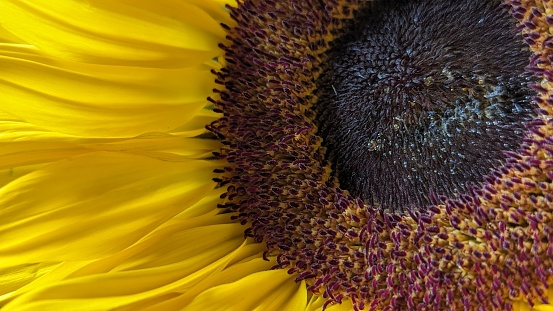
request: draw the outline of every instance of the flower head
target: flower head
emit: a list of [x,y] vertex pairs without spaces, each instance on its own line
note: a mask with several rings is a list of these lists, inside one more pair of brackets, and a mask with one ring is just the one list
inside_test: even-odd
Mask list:
[[[398,1],[388,6],[376,1],[335,0],[327,1],[163,1],[121,0],[57,1],[47,4],[30,1],[0,0],[2,15],[0,34],[1,91],[0,108],[0,173],[0,304],[6,310],[216,309],[261,310],[382,309],[512,309],[547,308],[553,256],[551,113],[549,3],[508,0],[504,2],[459,1],[445,7],[460,7],[447,15],[431,1]],[[493,25],[494,33],[473,42],[465,37],[459,43],[517,39],[478,55],[480,61],[450,56],[464,51],[456,45],[450,54],[440,54],[449,43],[429,27],[416,28],[417,23],[441,22],[439,13],[459,23]],[[438,173],[426,171],[428,163],[399,154],[418,181],[393,188],[404,180],[405,170],[394,167],[394,160],[375,160],[374,152],[405,152],[387,142],[415,143],[416,159],[439,155],[428,143],[434,135],[461,155],[440,155],[445,164],[430,164]],[[435,40],[412,51],[385,42],[406,29],[393,24],[395,16],[413,21],[419,40],[426,29]],[[359,119],[369,125],[360,137],[342,133],[357,130],[337,107],[361,103],[359,93],[376,105]],[[485,138],[462,148],[463,139],[448,136],[450,129],[491,130]],[[416,72],[410,72],[397,52],[425,59]],[[346,154],[351,143],[362,139],[368,160]],[[511,151],[478,153],[487,142],[495,148],[503,144]],[[461,176],[445,178],[450,159]],[[497,121],[489,127],[477,127],[477,116]],[[342,53],[367,57],[352,64]],[[358,36],[368,37],[372,44],[357,46]],[[509,25],[521,35],[496,29]],[[479,72],[464,71],[467,62]],[[362,18],[381,22],[365,25]],[[390,59],[400,62],[391,70]]]

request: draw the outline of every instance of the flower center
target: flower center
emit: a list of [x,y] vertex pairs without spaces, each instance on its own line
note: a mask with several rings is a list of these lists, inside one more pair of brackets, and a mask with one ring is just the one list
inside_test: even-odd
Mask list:
[[[552,50],[549,8],[528,0],[505,0],[511,15],[518,20],[523,39],[534,52],[527,67],[527,54],[512,31],[508,20],[492,1],[450,2],[396,1],[393,7],[374,1],[338,0],[321,1],[267,0],[245,0],[229,11],[237,26],[227,27],[229,41],[224,45],[226,66],[216,73],[216,82],[222,85],[216,98],[210,99],[223,117],[207,126],[223,143],[219,156],[227,162],[216,181],[227,190],[220,207],[247,228],[244,235],[266,245],[265,256],[276,256],[275,268],[283,268],[308,285],[308,290],[326,299],[325,305],[351,300],[354,310],[512,310],[514,299],[524,298],[528,303],[547,302],[548,288],[553,279],[553,123]],[[334,177],[327,157],[336,162],[350,154],[332,146],[356,130],[363,133],[345,139],[345,147],[362,146],[358,155],[361,168],[345,178],[337,164],[338,178]],[[530,118],[525,66],[543,80],[533,87],[537,114],[523,129],[521,123]],[[337,186],[349,178],[356,180],[361,172],[373,183],[371,192],[362,186],[355,197]],[[407,172],[414,177],[426,178],[430,184],[401,185]],[[332,59],[334,54],[358,56],[359,61]],[[465,182],[480,183],[450,197]],[[393,152],[398,159],[408,161],[406,168],[383,152]],[[404,213],[388,212],[426,203],[428,208],[406,208]],[[510,149],[502,165],[498,164],[502,149]],[[374,134],[382,133],[380,142],[370,143]],[[363,165],[373,165],[375,172],[362,171]],[[333,132],[327,125],[343,123]],[[357,109],[333,108],[348,104]],[[386,208],[373,208],[372,201]],[[462,177],[451,177],[450,169]],[[366,123],[353,126],[355,119]],[[355,11],[360,14],[350,23]],[[399,199],[390,198],[400,192]]]
[[521,143],[525,123],[530,120],[534,105],[530,103],[531,90],[527,87],[531,74],[525,71],[530,54],[521,37],[513,31],[513,24],[508,13],[493,1],[464,0],[435,1],[434,0],[378,2],[363,9],[343,36],[334,41],[325,61],[324,70],[318,80],[317,124],[342,188],[370,204],[395,211],[429,205],[429,192],[450,196],[467,190],[465,185],[477,183],[504,159],[503,151],[515,151]]

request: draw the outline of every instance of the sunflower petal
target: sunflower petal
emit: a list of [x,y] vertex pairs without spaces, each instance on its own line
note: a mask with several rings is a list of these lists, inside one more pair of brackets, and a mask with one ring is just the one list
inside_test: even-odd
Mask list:
[[21,43],[24,41],[8,31],[3,27],[0,24],[0,43]]
[[226,24],[231,27],[235,27],[236,23],[230,16],[225,8],[226,4],[236,8],[236,0],[212,0],[208,1],[202,0],[186,0],[188,3],[193,4],[199,7],[211,16],[216,20]]
[[176,220],[185,219],[197,217],[210,213],[219,214],[220,210],[217,206],[221,201],[220,197],[227,190],[223,187],[213,190],[203,197],[200,201],[186,209],[177,215],[172,219]]
[[7,266],[29,262],[36,262],[92,259],[111,254],[127,247],[170,218],[198,201],[213,188],[211,177],[214,163],[194,160],[175,163],[127,154],[99,152],[87,154],[49,165],[37,171],[30,173],[0,189],[0,209],[3,222],[0,226],[0,265]]
[[75,262],[49,262],[29,264],[6,268],[9,269],[13,269],[17,267],[25,266],[34,267],[32,266],[45,267],[49,267],[33,275],[31,274],[26,275],[27,279],[18,286],[8,287],[4,287],[0,286],[0,293],[3,293],[0,297],[0,306],[3,306],[21,293],[28,291],[28,289],[47,285],[64,279],[69,275],[87,264],[89,261],[79,261]]
[[97,150],[125,152],[143,155],[154,158],[171,161],[178,161],[184,159],[198,158],[198,159],[211,157],[214,150],[219,150],[220,144],[219,140],[194,138],[180,137],[167,134],[157,133],[152,133],[131,139],[112,142],[87,144],[85,146],[90,149]]
[[210,123],[221,117],[221,115],[210,110],[204,109],[195,114],[193,118],[184,125],[174,130],[175,134],[178,134],[187,137],[193,137],[201,134],[206,132],[205,126]]
[[[140,309],[146,311],[161,310],[180,310],[192,300],[196,296],[203,291],[217,285],[233,282],[253,273],[266,270],[274,264],[259,258],[261,248],[256,244],[246,244],[235,252],[234,256],[223,271],[216,271],[208,277],[201,280],[196,285],[180,294],[169,297],[165,297],[165,299],[150,300],[146,306],[145,302],[140,302]],[[137,305],[128,305],[124,310],[136,310]]]
[[[154,300],[185,290],[217,271],[222,270],[244,245],[242,235],[242,227],[238,224],[220,224],[209,226],[202,226],[185,230],[181,230],[179,236],[173,237],[166,236],[170,241],[157,240],[160,244],[145,243],[135,249],[143,253],[138,256],[144,260],[154,259],[151,266],[134,266],[124,270],[114,270],[108,273],[101,273],[78,277],[36,288],[22,295],[7,305],[6,310],[106,310],[133,304],[138,308],[142,309],[142,303],[149,303]],[[179,259],[173,262],[169,261],[164,263],[157,262],[160,256],[150,255],[150,250],[158,251]],[[195,237],[196,240],[184,239],[182,235]],[[198,238],[203,238],[204,243],[197,243]]]
[[115,151],[136,154],[167,161],[187,161],[191,159],[211,158],[213,150],[218,150],[219,142],[215,140],[182,137],[182,133],[174,135],[159,133],[152,133],[128,139],[98,138],[82,138],[45,130],[29,123],[14,119],[10,119],[7,115],[0,113],[0,139],[2,143],[0,150],[0,187],[5,185],[22,176],[39,169],[47,164],[90,152],[97,151]]
[[49,163],[81,154],[87,151],[84,147],[81,147],[53,133],[49,138],[48,131],[41,131],[23,122],[13,121],[2,121],[0,116],[0,141],[2,141],[2,148],[0,148],[0,187],[20,177]]
[[56,0],[46,2],[17,0],[0,1],[0,11],[2,11],[2,24],[8,31],[48,53],[57,57],[78,61],[103,64],[165,68],[175,68],[204,63],[218,54],[217,44],[224,38],[224,31],[212,17],[197,6],[176,0],[169,0],[161,2],[154,2],[147,0],[123,0],[119,1],[101,0],[78,1]]
[[10,47],[9,51],[5,45],[0,54],[10,54],[19,53],[18,58],[9,56],[0,56],[0,65],[2,72],[0,79],[0,91],[2,95],[0,106],[2,110],[20,119],[37,125],[45,129],[78,136],[99,137],[131,137],[150,132],[165,132],[184,126],[200,112],[207,103],[206,96],[213,87],[213,78],[207,66],[175,70],[163,69],[114,67],[43,60],[28,46]]
[[[156,266],[156,260],[161,259],[166,262],[176,263],[181,260],[186,260],[195,256],[204,259],[203,266],[212,261],[206,259],[218,245],[222,245],[223,254],[234,251],[243,242],[242,229],[238,224],[225,225],[228,221],[228,216],[216,216],[218,210],[214,204],[209,204],[212,200],[210,194],[178,215],[159,227],[140,241],[122,251],[98,260],[73,262],[64,262],[44,275],[36,278],[31,283],[19,288],[8,295],[1,296],[14,288],[3,287],[0,282],[0,305],[2,305],[2,301],[29,291],[47,287],[65,279],[80,277],[96,274],[118,271],[128,271],[139,266],[138,270],[147,266]],[[199,244],[192,240],[181,238],[182,234],[191,235],[206,235],[211,238],[206,239],[206,243]],[[247,245],[239,254],[252,254],[246,250],[251,249],[251,245]],[[232,258],[233,262],[243,256]],[[152,256],[156,253],[161,253],[159,257]],[[187,268],[195,268],[188,263]],[[166,249],[166,245],[170,245],[170,249]],[[188,213],[189,209],[194,211]],[[157,296],[151,299],[158,299]],[[206,280],[197,280],[202,282]]]
[[0,301],[2,300],[2,296],[20,288],[50,271],[60,263],[50,262],[45,262],[41,263],[35,263],[18,265],[11,267],[0,269]]
[[283,270],[270,270],[251,274],[233,283],[217,286],[203,292],[199,295],[187,306],[182,310],[227,310],[231,306],[237,310],[299,310],[304,309],[307,302],[307,294],[304,283],[297,284],[293,282],[293,277]]

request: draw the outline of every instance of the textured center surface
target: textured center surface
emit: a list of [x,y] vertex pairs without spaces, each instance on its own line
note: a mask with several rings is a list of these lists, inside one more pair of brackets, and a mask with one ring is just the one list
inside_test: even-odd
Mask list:
[[[448,2],[436,5],[418,2],[382,6],[374,1],[339,0],[335,1],[245,0],[235,7],[227,7],[237,27],[228,27],[228,45],[224,45],[226,65],[217,72],[213,111],[224,114],[207,128],[222,141],[219,156],[227,165],[216,170],[215,180],[223,191],[219,207],[246,228],[244,234],[259,243],[265,243],[264,258],[276,262],[272,268],[284,269],[315,295],[313,303],[323,302],[323,309],[332,304],[352,302],[351,310],[514,310],[548,302],[551,295],[553,244],[553,121],[551,16],[543,2],[507,0],[512,21],[491,4]],[[454,195],[432,197],[425,211],[405,208],[418,203],[423,209],[429,189]],[[531,104],[524,68],[534,73]],[[328,158],[335,161],[341,183],[358,197],[340,188]],[[533,52],[529,62],[524,51],[517,40],[523,40]],[[366,203],[371,201],[402,212],[393,213]],[[534,105],[536,116],[522,127]],[[462,190],[463,182],[481,184]],[[501,149],[516,149],[503,157]],[[514,27],[522,36],[513,36]]]
[[334,42],[325,62],[327,66],[318,81],[317,124],[341,187],[367,202],[388,210],[398,211],[429,204],[429,192],[451,196],[465,190],[466,184],[476,184],[504,159],[503,151],[517,149],[523,136],[525,122],[531,119],[533,107],[527,85],[531,76],[524,70],[530,55],[520,37],[516,35],[509,15],[493,1],[467,0],[429,1],[431,0],[379,2],[362,11],[344,35]]

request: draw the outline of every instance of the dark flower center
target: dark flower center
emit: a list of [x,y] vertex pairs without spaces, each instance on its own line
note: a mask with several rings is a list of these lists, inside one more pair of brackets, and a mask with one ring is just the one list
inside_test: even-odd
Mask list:
[[[548,288],[553,279],[553,45],[550,8],[529,0],[504,0],[510,14],[518,21],[511,26],[493,1],[454,2],[397,2],[392,7],[375,1],[339,0],[315,1],[278,0],[245,0],[229,10],[236,27],[226,26],[225,66],[215,73],[220,86],[211,100],[222,117],[207,127],[224,144],[218,155],[227,164],[216,171],[218,185],[225,188],[220,208],[246,227],[244,235],[266,245],[265,257],[274,256],[275,268],[283,268],[307,284],[309,291],[326,299],[324,306],[350,300],[354,310],[512,310],[513,300],[522,298],[530,305],[548,301]],[[327,158],[337,162],[351,153],[332,147],[331,133],[337,146],[348,131],[365,130],[344,140],[349,147],[354,142],[365,150],[358,161],[374,167],[374,172],[359,171],[373,184],[371,192],[362,187],[357,195],[341,189]],[[524,87],[527,77],[521,70],[526,67],[540,82],[533,85],[536,116],[521,127],[529,115],[528,90]],[[510,29],[516,26],[533,53],[527,65],[527,55]],[[336,134],[326,125],[351,120],[356,115],[367,124],[336,127]],[[406,173],[425,178],[429,184],[401,184]],[[347,114],[331,107],[349,102],[360,109]],[[336,52],[364,58],[355,63],[332,57]],[[400,160],[408,160],[407,168],[385,157],[384,149]],[[426,208],[405,208],[404,213],[389,213],[389,209],[397,210],[421,202]],[[382,133],[381,143],[369,144],[373,133]],[[342,166],[336,165],[341,185],[345,185]],[[477,183],[454,195],[464,182]],[[400,43],[401,28],[406,30],[404,49]],[[510,149],[501,165],[502,149]],[[366,201],[386,206],[377,209]],[[335,64],[338,68],[330,70],[327,64]],[[452,167],[458,176],[450,177]]]
[[464,190],[467,183],[476,184],[504,159],[503,151],[514,151],[519,147],[524,131],[524,124],[531,119],[531,113],[535,107],[530,102],[531,91],[527,86],[531,74],[525,71],[530,54],[521,37],[515,33],[509,14],[494,1],[466,0],[433,1],[429,0],[378,2],[361,11],[342,37],[334,41],[327,55],[324,70],[318,81],[317,123],[340,182],[340,186],[370,204],[396,211],[430,204],[429,196],[430,191],[449,196]]

